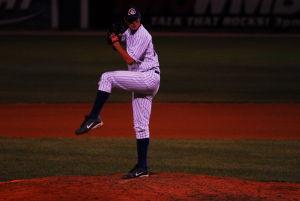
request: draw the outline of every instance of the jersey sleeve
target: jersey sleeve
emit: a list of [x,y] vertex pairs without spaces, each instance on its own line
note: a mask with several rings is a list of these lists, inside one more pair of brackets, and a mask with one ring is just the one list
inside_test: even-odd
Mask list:
[[149,44],[151,41],[151,36],[150,36],[146,34],[141,34],[133,41],[132,42],[130,46],[127,46],[127,51],[130,56],[138,63],[141,63],[143,59],[145,53]]
[[126,41],[127,33],[128,32],[124,32],[121,37],[121,42],[125,42]]

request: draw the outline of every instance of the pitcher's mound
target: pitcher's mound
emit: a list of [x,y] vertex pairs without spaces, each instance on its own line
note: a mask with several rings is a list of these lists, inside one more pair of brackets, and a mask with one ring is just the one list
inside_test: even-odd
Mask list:
[[154,174],[149,177],[127,180],[120,179],[120,175],[88,176],[70,176],[54,177],[24,180],[18,180],[6,182],[0,182],[0,200],[3,201],[51,201],[95,201],[99,200],[104,201],[117,201],[115,200],[125,201],[129,200],[136,201],[169,201],[182,200],[186,201],[197,200],[216,200],[220,201],[231,200],[247,201],[274,200],[279,201],[296,200],[300,200],[300,184],[288,183],[266,182],[258,182],[239,179],[214,177],[208,176],[187,174],[175,173],[177,174],[165,173]]

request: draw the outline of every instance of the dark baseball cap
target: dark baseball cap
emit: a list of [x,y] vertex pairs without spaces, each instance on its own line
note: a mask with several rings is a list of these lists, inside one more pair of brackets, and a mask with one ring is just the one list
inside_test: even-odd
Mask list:
[[131,23],[132,22],[136,20],[141,18],[141,14],[137,7],[133,6],[129,6],[126,10],[125,8],[124,15],[124,19],[129,22]]

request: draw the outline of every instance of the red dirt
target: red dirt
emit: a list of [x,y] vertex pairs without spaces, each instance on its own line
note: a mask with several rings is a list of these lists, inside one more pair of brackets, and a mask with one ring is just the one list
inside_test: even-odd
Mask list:
[[[300,139],[300,104],[201,104],[179,103],[174,104],[162,103],[154,103],[151,124],[151,137],[156,138],[245,138],[268,139]],[[91,104],[0,104],[0,121],[1,131],[0,136],[21,137],[75,137],[74,130],[79,127],[84,117],[90,110]],[[102,117],[104,124],[102,128],[93,130],[90,134],[81,137],[128,137],[135,138],[132,122],[131,105],[127,103],[112,103],[105,106]]]
[[55,177],[5,182],[0,183],[0,189],[1,201],[80,201],[140,201],[168,201],[181,200],[188,201],[199,200],[204,201],[211,200],[222,201],[220,200],[241,201],[293,201],[300,200],[300,184],[297,184],[247,181],[239,179],[232,179],[198,175],[165,173],[153,175],[147,178],[143,178],[128,180],[121,180],[119,175],[111,175],[87,177],[81,176],[73,176]]
[[[241,200],[254,201],[262,200],[275,201],[300,200],[300,184],[292,183],[257,182],[231,178],[223,178],[198,175],[162,173],[152,175],[148,178],[142,178],[130,180],[120,180],[120,175],[110,175],[89,177],[79,176],[66,176],[4,182],[0,182],[0,201],[33,201],[37,200],[48,201],[73,201],[120,200],[124,201],[131,200],[152,200],[171,200]],[[151,135],[155,138],[244,138],[269,139],[300,139],[300,104],[176,104],[154,103],[151,125]],[[90,104],[2,104],[0,108],[0,121],[1,131],[0,136],[17,137],[76,137],[73,132],[80,124],[83,119],[83,115],[90,111]],[[103,112],[104,127],[93,131],[89,134],[81,137],[129,137],[134,138],[130,104],[107,104]]]

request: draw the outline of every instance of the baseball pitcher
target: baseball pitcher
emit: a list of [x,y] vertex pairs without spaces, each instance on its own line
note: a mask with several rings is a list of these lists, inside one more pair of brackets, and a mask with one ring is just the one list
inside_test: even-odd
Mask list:
[[134,127],[136,135],[137,149],[137,165],[121,178],[126,179],[149,176],[147,161],[147,155],[150,135],[149,128],[149,123],[153,98],[158,91],[160,83],[160,70],[158,56],[153,47],[152,37],[141,23],[141,12],[134,6],[129,6],[124,13],[124,20],[127,26],[124,30],[121,24],[113,24],[109,30],[107,37],[108,41],[119,54],[124,61],[128,64],[128,70],[107,72],[103,73],[98,84],[98,90],[94,104],[89,115],[87,115],[81,126],[74,132],[78,135],[86,133],[95,128],[102,126],[103,122],[99,116],[101,111],[113,88],[120,88],[132,92],[132,107],[133,111]]

